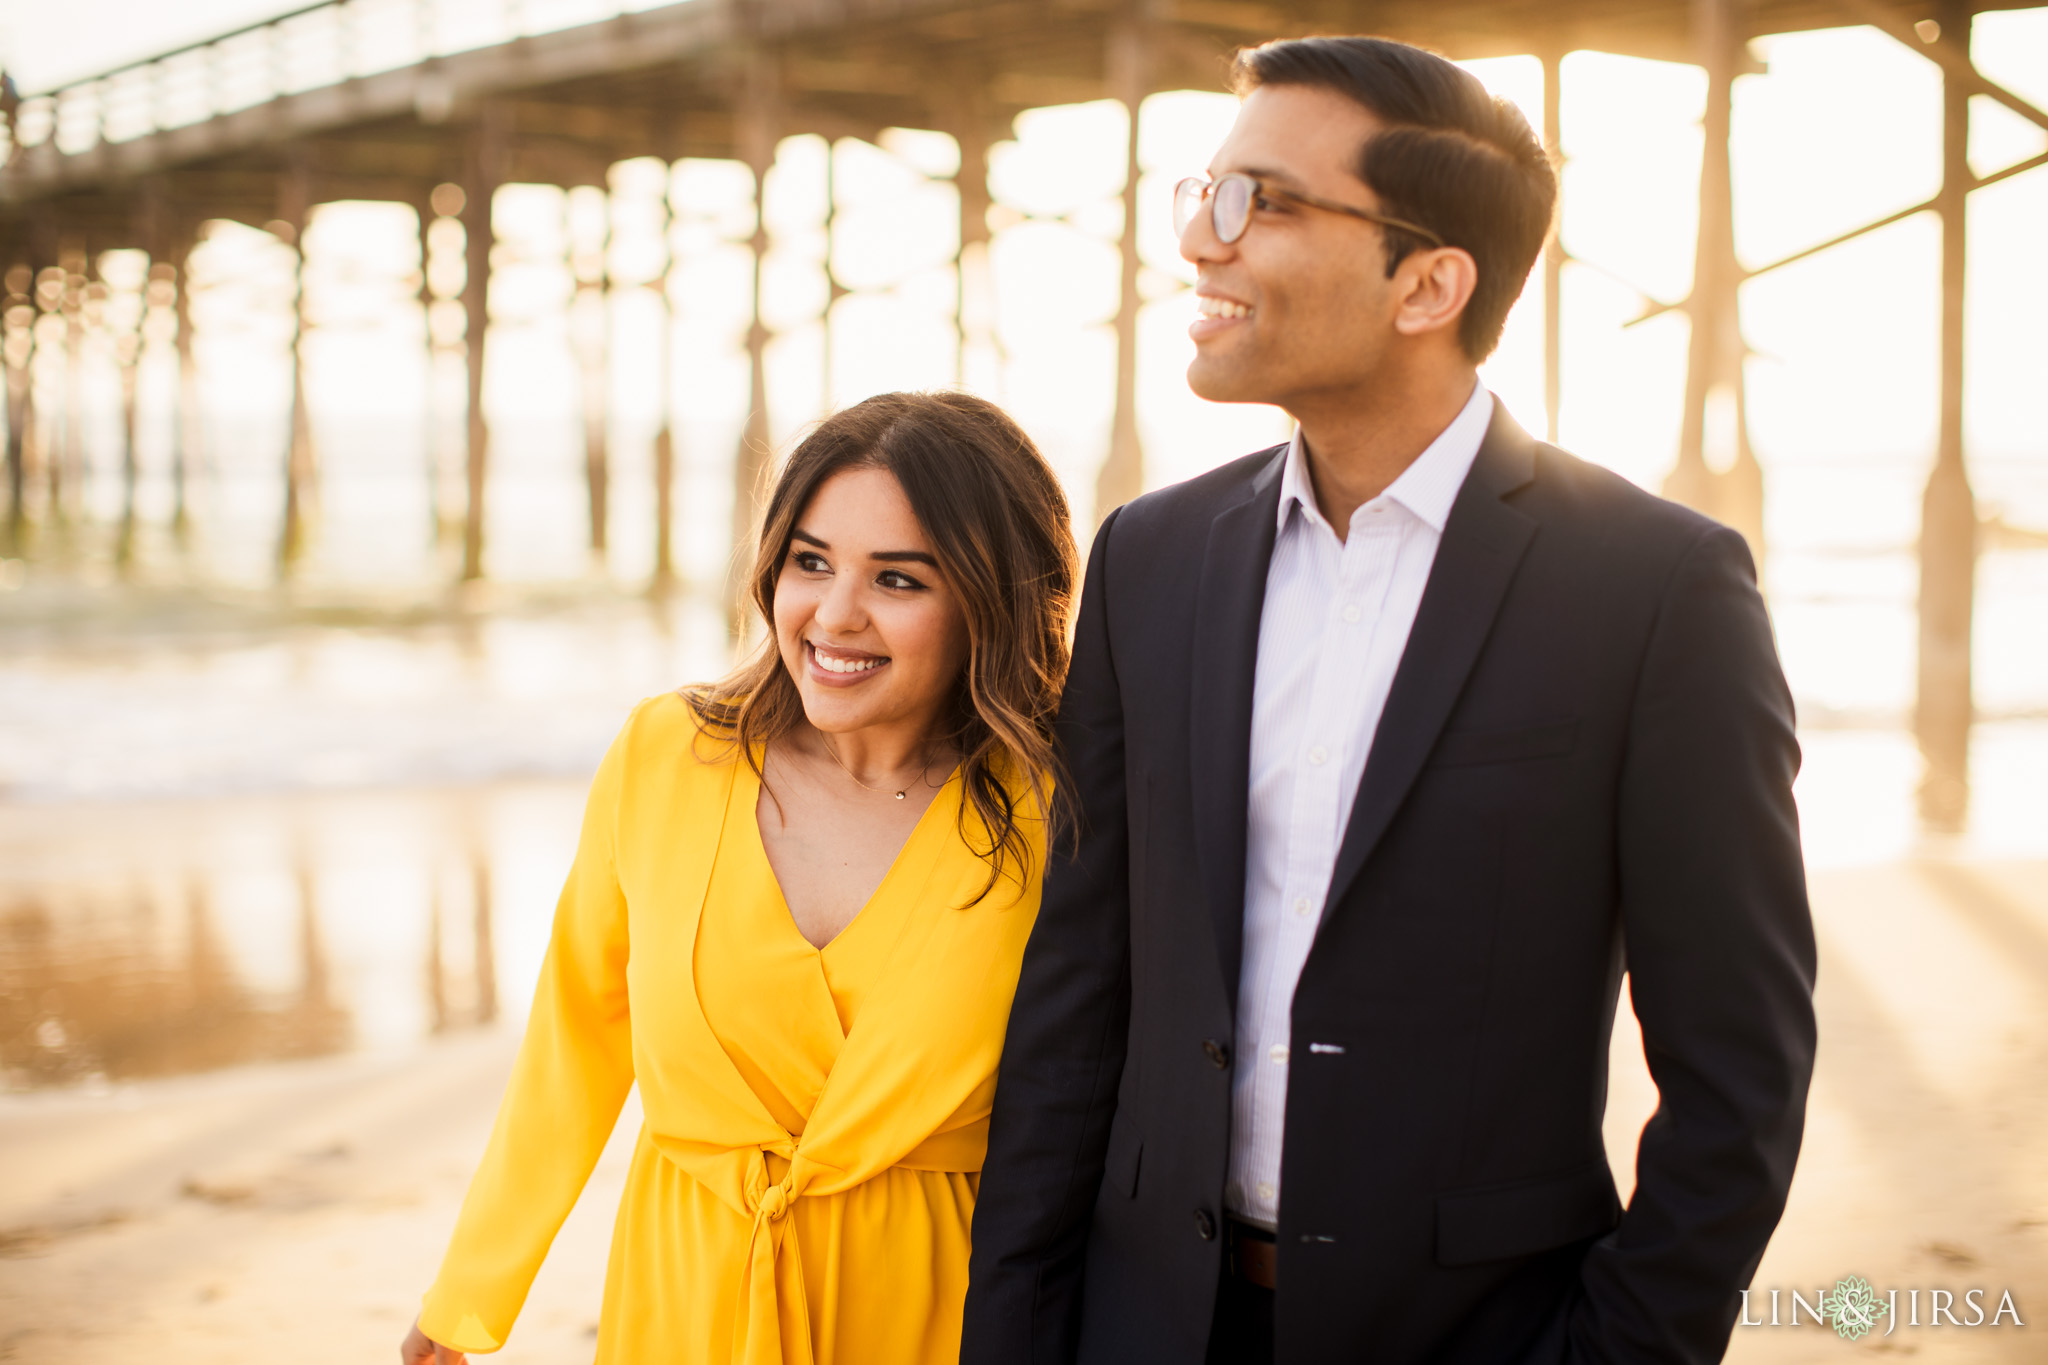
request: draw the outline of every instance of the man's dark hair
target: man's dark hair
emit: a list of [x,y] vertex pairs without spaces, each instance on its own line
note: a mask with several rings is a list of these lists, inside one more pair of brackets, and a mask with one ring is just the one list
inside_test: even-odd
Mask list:
[[[1398,41],[1368,37],[1316,37],[1272,42],[1237,53],[1232,84],[1241,96],[1260,86],[1306,86],[1331,90],[1360,104],[1385,126],[1362,147],[1356,173],[1380,200],[1382,211],[1430,229],[1472,255],[1477,267],[1477,282],[1459,322],[1459,345],[1476,364],[1492,351],[1551,225],[1557,191],[1555,170],[1536,135],[1516,105],[1490,95],[1478,79],[1442,57]],[[1413,234],[1384,228],[1389,277],[1406,255],[1427,245]]]

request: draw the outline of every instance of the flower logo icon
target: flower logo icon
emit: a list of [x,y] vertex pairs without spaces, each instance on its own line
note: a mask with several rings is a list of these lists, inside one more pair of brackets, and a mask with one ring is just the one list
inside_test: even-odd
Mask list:
[[1821,1312],[1832,1324],[1838,1336],[1850,1340],[1857,1340],[1873,1329],[1890,1310],[1865,1278],[1853,1275],[1839,1279],[1832,1291],[1825,1291],[1821,1296]]

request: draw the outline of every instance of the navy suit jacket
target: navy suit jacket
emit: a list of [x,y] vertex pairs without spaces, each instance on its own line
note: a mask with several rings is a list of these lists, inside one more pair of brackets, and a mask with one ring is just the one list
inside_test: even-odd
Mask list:
[[[1781,1214],[1798,1149],[1814,1050],[1815,955],[1791,785],[1798,763],[1791,704],[1746,545],[1738,534],[1528,437],[1500,407],[1451,514],[1363,776],[1318,929],[1293,1001],[1275,1309],[1278,1360],[1303,1363],[1709,1362],[1724,1354],[1739,1299]],[[1060,727],[1081,822],[1078,845],[1052,858],[1007,1037],[977,1207],[962,1356],[967,1365],[1199,1365],[1219,1281],[1243,906],[1250,713],[1262,598],[1285,448],[1259,453],[1123,506],[1102,525],[1090,556]],[[1641,1137],[1634,1194],[1621,1210],[1601,1140],[1610,1033],[1624,969],[1661,1103]]]

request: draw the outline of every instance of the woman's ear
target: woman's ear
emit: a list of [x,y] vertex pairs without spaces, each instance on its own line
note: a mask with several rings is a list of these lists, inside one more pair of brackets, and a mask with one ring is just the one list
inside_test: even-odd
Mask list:
[[1394,318],[1396,330],[1404,335],[1419,336],[1448,329],[1454,332],[1476,286],[1477,264],[1469,253],[1460,247],[1443,247],[1410,253],[1395,271],[1399,301]]

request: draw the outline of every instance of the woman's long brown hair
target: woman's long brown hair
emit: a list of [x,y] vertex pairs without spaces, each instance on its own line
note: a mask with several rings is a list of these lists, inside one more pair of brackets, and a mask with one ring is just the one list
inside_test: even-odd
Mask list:
[[798,445],[777,477],[760,529],[750,587],[751,602],[769,629],[756,655],[723,680],[684,690],[702,732],[736,745],[759,774],[767,744],[790,733],[804,717],[800,693],[781,659],[773,624],[776,586],[799,518],[825,480],[848,469],[881,468],[896,477],[966,618],[970,656],[934,740],[961,753],[961,834],[992,866],[983,897],[1008,870],[1022,882],[1029,872],[1029,844],[1019,821],[1044,818],[1049,842],[1063,825],[1064,785],[1052,726],[1069,659],[1068,628],[1077,567],[1068,506],[1056,477],[1028,436],[996,405],[958,392],[880,394],[825,419]]

